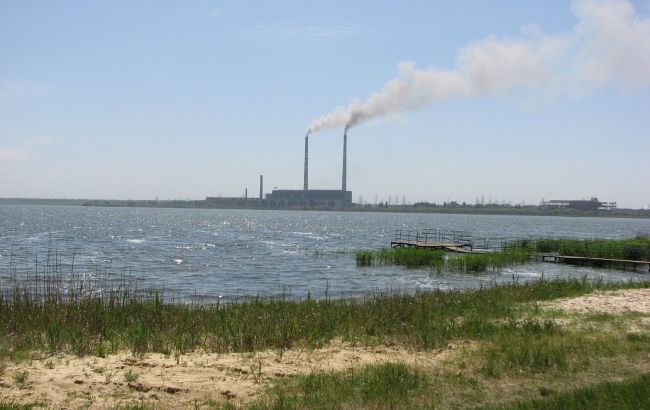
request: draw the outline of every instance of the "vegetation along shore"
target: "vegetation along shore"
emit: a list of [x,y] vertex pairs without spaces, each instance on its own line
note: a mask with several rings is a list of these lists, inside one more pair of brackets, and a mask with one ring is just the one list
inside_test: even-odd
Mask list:
[[585,406],[594,401],[621,408],[647,406],[648,374],[650,367],[650,282],[609,284],[577,279],[503,285],[468,291],[435,291],[412,294],[369,295],[361,300],[255,300],[250,302],[206,305],[171,302],[156,292],[137,292],[126,284],[104,293],[55,277],[42,276],[38,280],[4,289],[0,299],[0,386],[5,408],[30,408],[20,406],[163,408],[180,406],[201,408],[465,408],[474,406],[501,408],[557,408],[578,403]]
[[216,203],[205,200],[190,200],[186,199],[170,200],[112,200],[21,198],[0,198],[0,204],[7,205],[34,205],[69,206],[124,207],[147,208],[184,208],[207,209],[243,209],[260,210],[277,209],[348,212],[372,212],[417,213],[498,215],[555,216],[587,217],[628,218],[650,218],[650,209],[631,209],[621,208],[610,210],[589,211],[572,209],[543,209],[536,205],[487,204],[486,205],[462,204],[454,202],[438,204],[429,202],[402,205],[398,204],[353,204],[352,208],[336,209],[328,207],[309,207],[301,206],[279,207],[272,207],[247,203]]
[[376,250],[360,250],[355,253],[357,266],[387,265],[398,265],[413,269],[418,268],[429,268],[434,273],[475,273],[525,263],[538,258],[542,255],[549,254],[564,256],[575,256],[583,258],[606,259],[602,260],[585,261],[592,264],[613,267],[625,267],[624,263],[607,261],[610,260],[650,261],[650,238],[642,236],[628,239],[578,239],[566,238],[562,239],[548,238],[529,240],[520,240],[503,243],[500,249],[478,253],[456,253],[439,250],[412,248],[387,248]]

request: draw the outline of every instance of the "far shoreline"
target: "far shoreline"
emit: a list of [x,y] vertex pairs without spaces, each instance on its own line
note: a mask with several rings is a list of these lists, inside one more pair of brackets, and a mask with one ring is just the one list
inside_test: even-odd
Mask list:
[[31,198],[0,198],[0,205],[29,206],[75,206],[98,207],[133,208],[194,209],[218,209],[288,211],[317,211],[353,213],[357,212],[366,213],[433,214],[467,215],[524,216],[590,217],[602,218],[645,219],[650,219],[650,210],[621,208],[611,211],[583,211],[568,209],[549,211],[531,205],[525,206],[499,205],[489,206],[463,205],[453,206],[434,205],[428,206],[404,205],[363,205],[353,204],[352,208],[309,207],[302,206],[288,207],[251,206],[251,204],[241,205],[216,204],[203,200],[108,200],[84,199]]

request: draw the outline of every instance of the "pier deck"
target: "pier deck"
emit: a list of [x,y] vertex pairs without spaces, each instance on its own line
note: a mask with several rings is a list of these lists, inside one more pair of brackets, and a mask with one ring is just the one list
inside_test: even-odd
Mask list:
[[397,240],[391,241],[391,248],[400,247],[412,247],[422,249],[431,249],[433,250],[438,249],[461,253],[479,253],[479,251],[475,251],[471,249],[464,247],[462,244],[450,242],[444,242],[417,240],[410,240],[405,239],[401,240]]
[[413,230],[405,230],[399,229],[395,231],[395,236],[391,243],[391,248],[402,247],[409,247],[421,249],[429,249],[433,250],[437,249],[460,253],[481,253],[486,250],[477,250],[474,245],[474,238],[470,233],[461,231],[443,230],[435,229]]
[[628,266],[632,267],[635,271],[640,266],[648,266],[648,272],[650,272],[650,261],[618,259],[575,256],[552,254],[541,254],[537,256],[542,262],[565,263],[580,265],[594,264],[603,266],[622,265],[624,270]]

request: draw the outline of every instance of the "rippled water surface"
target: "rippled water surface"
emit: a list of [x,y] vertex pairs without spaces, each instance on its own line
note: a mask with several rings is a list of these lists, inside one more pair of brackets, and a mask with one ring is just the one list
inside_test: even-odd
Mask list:
[[529,264],[477,275],[431,274],[427,269],[409,270],[399,267],[356,267],[354,250],[388,247],[396,229],[435,228],[468,231],[481,238],[589,237],[622,238],[650,232],[650,219],[579,218],[515,216],[314,212],[287,211],[217,210],[36,206],[0,206],[0,280],[6,282],[10,273],[10,261],[14,261],[18,275],[30,273],[38,258],[42,263],[49,249],[55,249],[64,267],[69,267],[73,253],[75,270],[92,274],[99,271],[126,272],[148,286],[163,287],[183,296],[229,297],[260,294],[269,297],[288,292],[294,297],[321,296],[327,291],[334,297],[355,297],[378,291],[408,291],[437,288],[468,288],[498,282],[533,280],[542,277],[565,277],[578,275],[613,280],[643,279],[648,276],[637,273],[549,264]]

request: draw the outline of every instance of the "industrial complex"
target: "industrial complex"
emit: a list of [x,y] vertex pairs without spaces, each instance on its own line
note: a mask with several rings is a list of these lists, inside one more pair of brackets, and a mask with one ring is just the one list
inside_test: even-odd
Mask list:
[[347,190],[347,129],[343,136],[342,184],[340,189],[309,189],[309,133],[305,137],[304,164],[304,182],[302,190],[275,189],[265,195],[263,191],[263,176],[260,174],[259,198],[248,198],[247,190],[243,198],[206,197],[206,202],[216,205],[243,206],[247,205],[274,208],[332,208],[339,209],[352,207],[352,192]]
[[611,211],[617,208],[617,202],[605,202],[599,201],[597,197],[593,197],[588,200],[558,200],[542,201],[541,208],[546,210],[563,209],[571,209],[585,211]]

